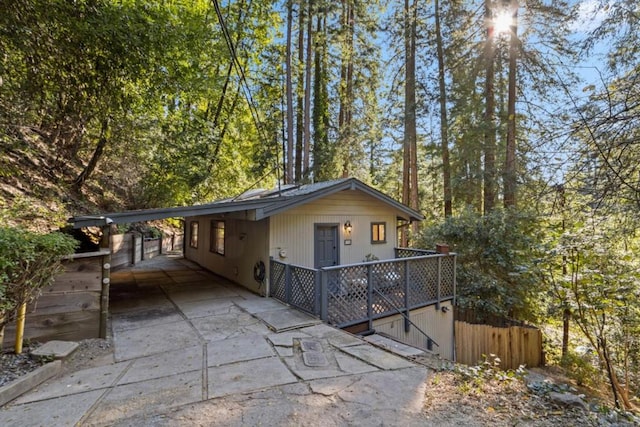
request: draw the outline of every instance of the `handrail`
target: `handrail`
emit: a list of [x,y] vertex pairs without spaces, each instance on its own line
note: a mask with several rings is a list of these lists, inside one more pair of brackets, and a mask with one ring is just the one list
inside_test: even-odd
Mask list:
[[404,314],[402,310],[395,306],[392,301],[391,301],[382,293],[378,290],[373,287],[373,291],[381,297],[393,308],[407,321],[413,326],[424,336],[437,346],[440,347],[438,343],[434,340],[412,321],[409,317]]
[[402,263],[408,260],[412,260],[412,261],[424,259],[430,259],[450,257],[456,256],[456,253],[452,252],[446,254],[442,254],[438,253],[434,254],[420,256],[399,258],[361,262],[350,264],[342,264],[333,266],[329,266],[321,267],[320,270],[324,270],[328,271],[337,270],[345,268],[373,265],[392,263]]

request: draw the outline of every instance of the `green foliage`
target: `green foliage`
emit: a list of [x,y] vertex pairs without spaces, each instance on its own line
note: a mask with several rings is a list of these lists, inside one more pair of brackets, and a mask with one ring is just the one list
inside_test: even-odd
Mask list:
[[13,197],[9,203],[0,198],[0,226],[9,226],[17,223],[26,225],[36,218],[46,218],[49,226],[52,228],[65,226],[67,222],[67,217],[63,210],[55,212],[40,205],[43,199],[37,200],[31,196],[26,196],[18,195]]
[[449,218],[443,223],[426,229],[418,239],[420,247],[435,247],[436,243],[446,242],[458,254],[457,281],[458,302],[462,307],[471,308],[480,313],[511,316],[526,319],[534,319],[539,309],[535,302],[540,289],[536,284],[536,278],[533,272],[533,254],[532,249],[536,244],[536,238],[534,234],[535,223],[530,216],[512,211],[495,211],[485,216],[481,216],[468,209],[460,215]]
[[13,319],[17,306],[37,298],[42,288],[50,283],[56,274],[62,270],[61,256],[72,254],[77,246],[77,242],[72,238],[61,233],[38,234],[17,228],[0,227],[0,328]]
[[512,383],[518,381],[522,381],[526,372],[525,367],[522,365],[515,370],[504,370],[500,368],[501,360],[494,354],[487,355],[483,355],[483,360],[474,366],[460,365],[455,366],[454,371],[458,374],[460,383],[459,389],[466,394],[482,394],[484,391],[484,387],[490,383],[495,382],[506,384]]
[[586,353],[581,355],[575,352],[569,351],[561,360],[561,364],[567,371],[570,377],[575,380],[578,386],[586,386],[593,387],[600,384],[601,377],[601,373],[597,368],[597,364],[594,364],[594,359],[590,353]]

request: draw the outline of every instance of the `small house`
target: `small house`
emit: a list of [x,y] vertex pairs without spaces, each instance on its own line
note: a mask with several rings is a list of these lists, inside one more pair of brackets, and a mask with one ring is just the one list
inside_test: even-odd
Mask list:
[[300,185],[286,185],[270,190],[251,190],[233,198],[195,206],[144,210],[74,218],[74,227],[107,225],[176,217],[184,218],[183,256],[215,273],[264,296],[273,297],[318,317],[328,323],[355,333],[382,333],[412,345],[432,350],[449,359],[454,359],[453,320],[453,304],[455,297],[455,254],[410,248],[397,248],[398,228],[423,219],[421,214],[354,178]]
[[259,293],[266,293],[270,275],[269,261],[273,259],[283,263],[317,269],[319,268],[395,258],[398,224],[422,220],[420,214],[354,178],[297,186],[291,185],[272,190],[253,190],[232,199],[222,200],[209,205],[217,212],[185,217],[185,257],[218,274]]

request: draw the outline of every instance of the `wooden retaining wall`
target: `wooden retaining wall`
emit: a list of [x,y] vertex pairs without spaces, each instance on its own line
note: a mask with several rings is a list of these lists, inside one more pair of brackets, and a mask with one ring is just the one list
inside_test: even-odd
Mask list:
[[529,326],[516,326],[498,327],[481,324],[473,324],[461,321],[455,321],[455,334],[456,362],[470,365],[475,365],[484,360],[484,356],[494,354],[501,359],[500,366],[504,369],[516,369],[521,365],[528,367],[536,367],[544,364],[542,348],[542,333],[539,329]]
[[[110,253],[107,249],[96,252],[76,254],[64,261],[65,272],[56,277],[52,285],[44,288],[40,297],[28,307],[24,335],[25,339],[44,342],[50,340],[78,340],[88,338],[96,338],[100,336],[100,321],[101,299],[103,287],[103,277],[109,277],[104,271],[110,268],[107,261]],[[15,321],[5,327],[4,348],[13,346],[15,338]]]
[[182,250],[183,238],[182,234],[167,235],[162,238],[143,238],[141,234],[137,233],[111,235],[112,259],[112,266],[115,267],[131,265],[141,261],[152,258],[166,252],[176,250]]

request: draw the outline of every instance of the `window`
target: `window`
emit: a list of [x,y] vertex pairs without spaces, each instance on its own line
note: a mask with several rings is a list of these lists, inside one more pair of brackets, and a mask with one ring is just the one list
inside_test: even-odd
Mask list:
[[221,255],[225,255],[225,222],[221,220],[212,220],[211,223],[210,246],[210,251]]
[[190,222],[190,247],[193,248],[198,248],[198,236],[199,224],[197,221],[194,221]]
[[377,244],[386,243],[386,222],[375,222],[371,224],[371,244]]

